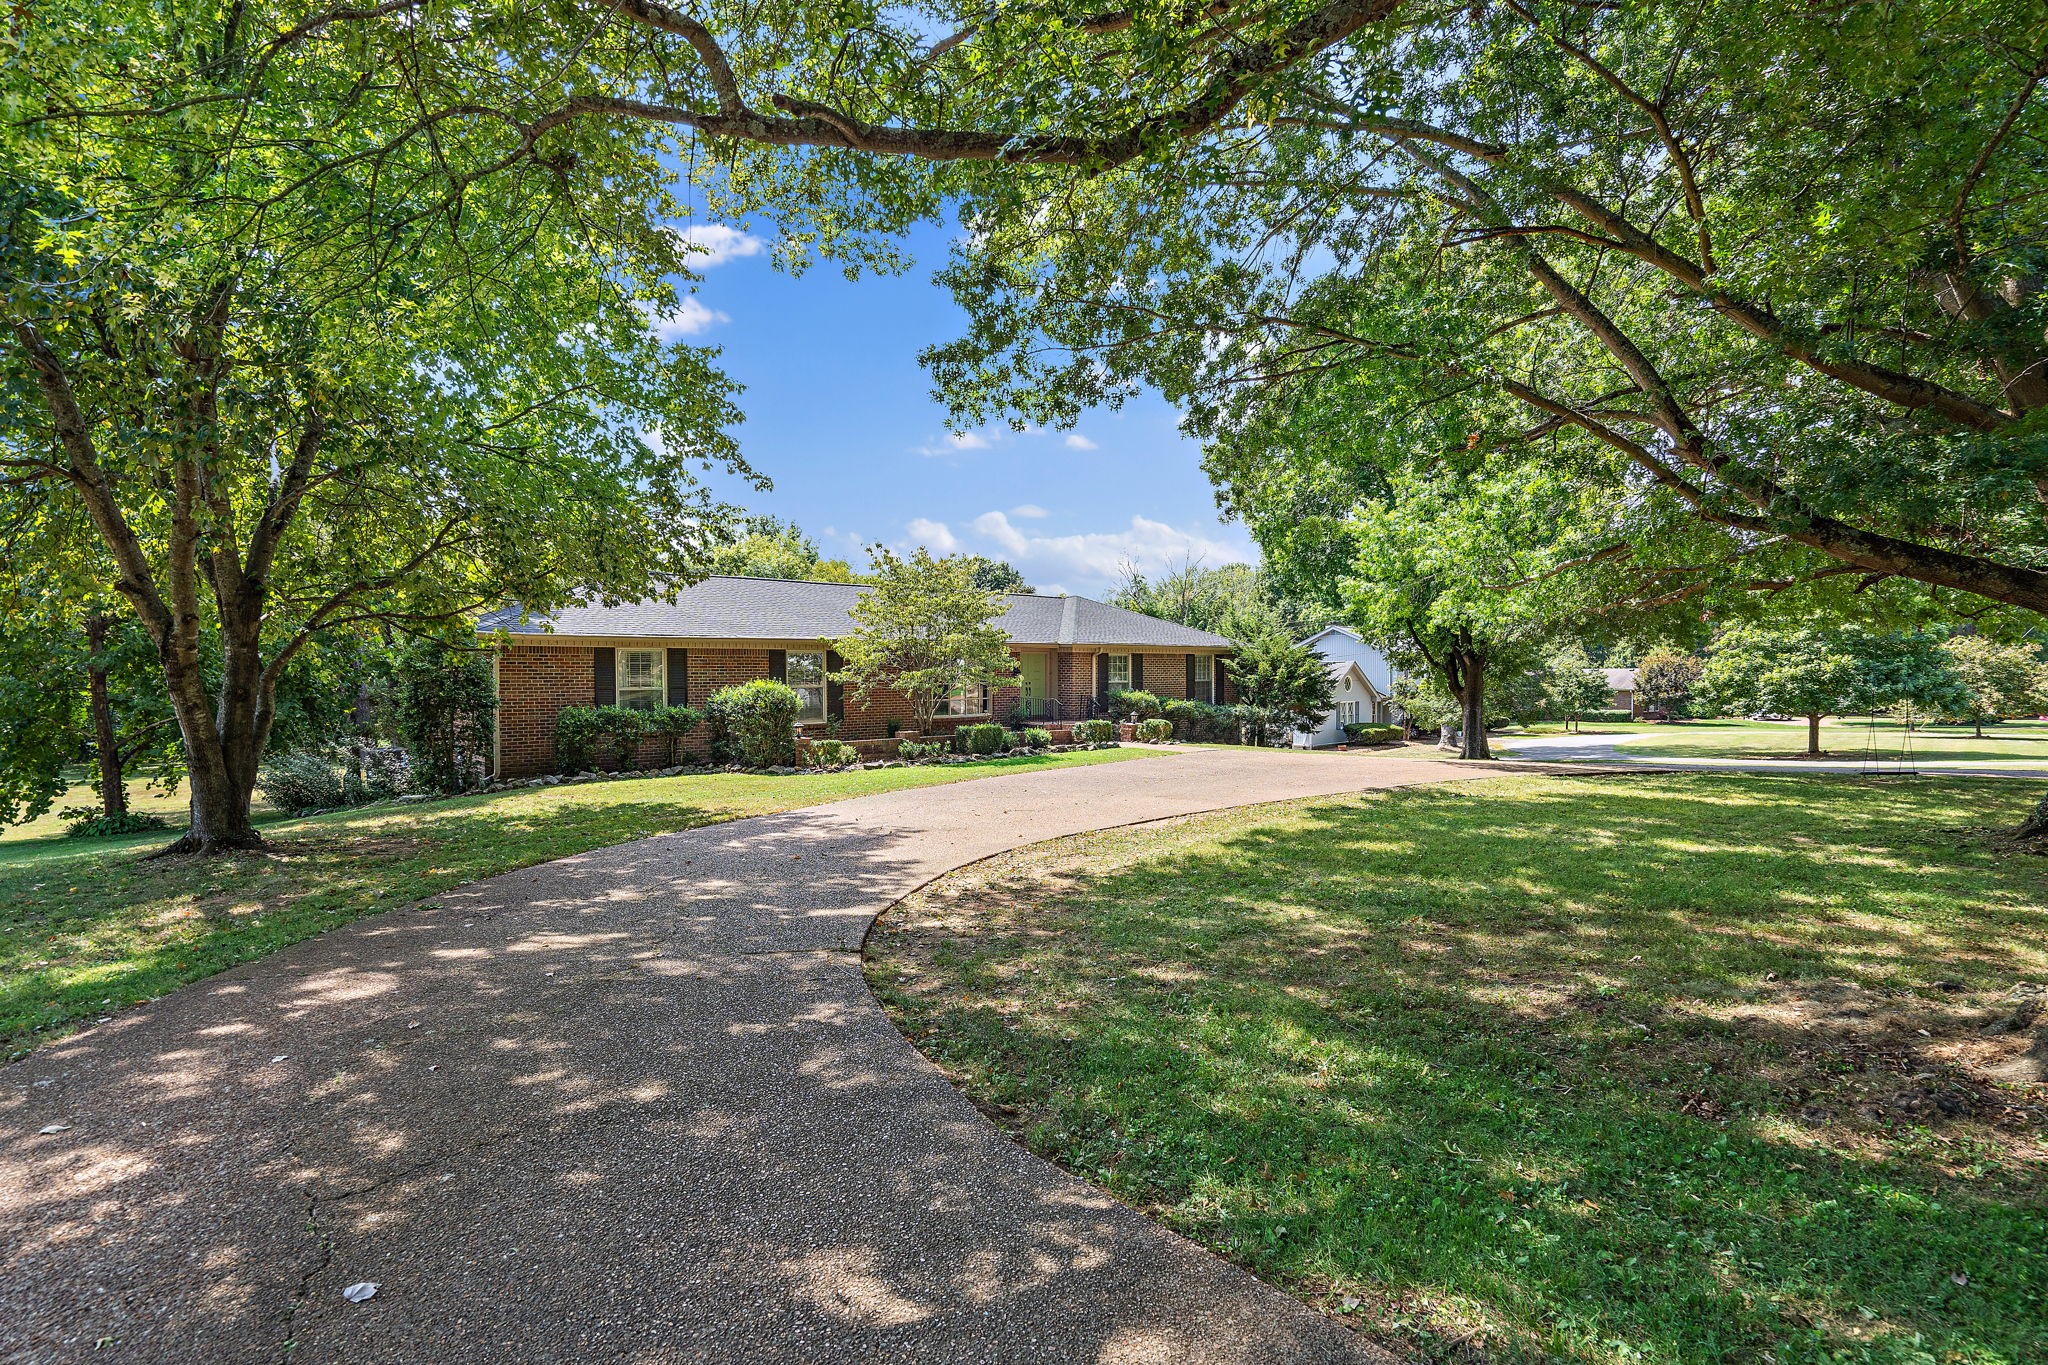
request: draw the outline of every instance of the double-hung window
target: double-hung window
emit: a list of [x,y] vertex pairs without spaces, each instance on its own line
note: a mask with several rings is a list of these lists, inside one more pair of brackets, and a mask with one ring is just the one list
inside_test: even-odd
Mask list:
[[989,689],[984,685],[972,684],[963,687],[942,699],[938,713],[951,716],[971,716],[988,714],[988,703]]
[[658,649],[623,649],[618,652],[618,670],[616,699],[618,706],[649,711],[665,704],[665,651]]
[[797,718],[800,722],[823,721],[826,717],[826,671],[825,654],[821,651],[791,651],[786,654],[785,682],[798,695],[800,702]]
[[1211,656],[1198,655],[1193,658],[1194,699],[1207,701],[1213,699],[1214,660]]
[[1108,654],[1107,675],[1109,692],[1129,691],[1132,687],[1132,655],[1126,654]]

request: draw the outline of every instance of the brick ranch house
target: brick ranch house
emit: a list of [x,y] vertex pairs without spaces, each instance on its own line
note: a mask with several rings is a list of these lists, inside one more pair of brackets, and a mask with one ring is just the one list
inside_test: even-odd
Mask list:
[[[803,698],[802,725],[807,736],[880,741],[911,725],[910,701],[897,693],[879,693],[860,703],[826,678],[840,663],[826,642],[854,632],[850,609],[866,589],[860,585],[716,576],[683,590],[675,601],[567,608],[546,619],[529,619],[515,606],[487,614],[478,622],[479,635],[497,640],[494,668],[500,705],[493,768],[506,778],[554,772],[556,716],[565,707],[617,704],[645,708],[663,704],[699,707],[722,687],[764,677],[785,681]],[[970,689],[950,699],[935,729],[1018,716],[1056,725],[1100,714],[1111,691],[1142,688],[1163,697],[1225,702],[1236,700],[1222,663],[1234,646],[1223,637],[1081,597],[1008,594],[999,621],[1022,673],[1015,684]],[[708,740],[700,727],[682,746],[691,758],[705,755]],[[642,749],[642,763],[660,762],[663,742],[650,738]]]

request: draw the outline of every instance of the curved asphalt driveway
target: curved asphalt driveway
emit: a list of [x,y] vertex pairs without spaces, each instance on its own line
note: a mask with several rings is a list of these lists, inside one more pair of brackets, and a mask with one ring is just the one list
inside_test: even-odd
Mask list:
[[[399,1362],[1279,1362],[1385,1360],[1352,1334],[1033,1157],[987,1122],[889,1024],[863,983],[857,949],[874,915],[936,874],[1014,846],[1088,829],[1281,798],[1482,775],[1500,770],[1397,756],[1208,751],[893,793],[650,839],[505,875],[331,932],[44,1048],[0,1074],[0,1357],[12,1361]],[[379,1282],[369,1302],[347,1303],[344,1286]]]

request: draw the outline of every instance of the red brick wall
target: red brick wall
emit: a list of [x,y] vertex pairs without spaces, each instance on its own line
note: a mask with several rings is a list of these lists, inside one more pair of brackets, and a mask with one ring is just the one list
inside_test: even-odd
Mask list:
[[1072,719],[1087,717],[1095,692],[1096,665],[1093,651],[1062,650],[1058,653],[1056,663],[1058,678],[1057,691],[1062,717]]
[[[555,727],[557,714],[566,707],[594,705],[593,645],[519,644],[506,649],[499,658],[500,772],[509,778],[556,772]],[[764,648],[694,648],[689,648],[688,704],[700,708],[711,693],[729,685],[769,676],[769,651]],[[667,740],[654,736],[643,740],[634,760],[637,766],[656,766],[666,761]],[[679,761],[701,761],[708,756],[708,734],[702,726],[682,740]],[[667,647],[657,640],[647,647]]]
[[1145,690],[1164,700],[1185,698],[1187,674],[1186,657],[1184,653],[1163,654],[1147,652],[1144,656],[1143,670],[1145,681]]
[[[561,708],[594,704],[592,648],[589,644],[517,643],[504,651],[499,658],[500,774],[509,778],[556,772],[555,719]],[[709,695],[722,688],[770,675],[768,648],[690,646],[687,704],[701,709]],[[912,721],[909,699],[896,692],[878,692],[862,702],[847,688],[839,736],[853,741],[887,738],[891,721],[906,730]],[[1048,673],[1064,719],[1086,716],[1095,686],[1095,650],[1057,650]],[[1162,698],[1185,695],[1185,655],[1147,653],[1144,664],[1146,687]],[[1015,684],[992,689],[989,718],[1004,722],[1021,697]],[[708,734],[702,726],[681,742],[680,761],[703,761],[708,755]],[[636,755],[636,766],[651,767],[666,761],[666,741],[649,737]],[[982,719],[940,717],[934,727],[941,732]],[[823,737],[830,727],[820,723],[805,726],[808,735]],[[644,647],[668,648],[669,641],[647,641]],[[1234,689],[1226,687],[1226,699],[1234,700]]]
[[527,776],[555,771],[555,717],[563,707],[592,705],[594,701],[592,652],[589,646],[520,644],[501,651],[498,661],[498,758],[501,776]]

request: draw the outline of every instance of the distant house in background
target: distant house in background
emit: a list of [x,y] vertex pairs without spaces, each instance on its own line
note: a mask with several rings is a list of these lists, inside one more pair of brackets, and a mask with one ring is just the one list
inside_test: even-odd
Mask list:
[[[799,693],[799,723],[807,736],[880,741],[910,722],[909,699],[887,691],[859,701],[829,677],[840,665],[828,642],[853,633],[852,607],[866,586],[715,575],[680,591],[674,600],[571,607],[539,620],[511,606],[483,616],[478,634],[500,638],[495,660],[499,705],[495,772],[507,777],[554,771],[556,716],[566,706],[701,706],[713,691],[757,678],[781,680]],[[936,732],[979,721],[1071,722],[1104,713],[1111,691],[1138,689],[1166,698],[1229,702],[1237,698],[1225,666],[1234,646],[1224,637],[1082,597],[1005,594],[997,625],[1007,634],[1021,673],[1014,685],[969,688],[944,703]],[[704,754],[708,736],[701,726],[682,746],[692,758]],[[649,738],[643,757],[655,756],[663,745]]]
[[1324,747],[1345,742],[1345,723],[1390,723],[1394,718],[1392,699],[1395,671],[1385,654],[1348,628],[1333,625],[1300,642],[1324,658],[1331,674],[1334,710],[1314,732],[1294,734],[1293,745],[1305,748]]
[[1608,668],[1604,670],[1611,697],[1611,709],[1635,714],[1636,671],[1632,668]]

